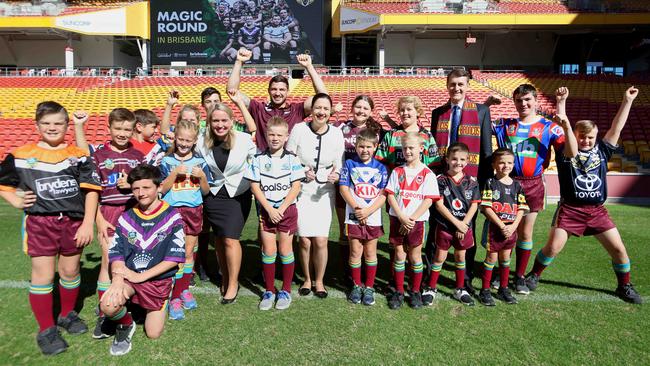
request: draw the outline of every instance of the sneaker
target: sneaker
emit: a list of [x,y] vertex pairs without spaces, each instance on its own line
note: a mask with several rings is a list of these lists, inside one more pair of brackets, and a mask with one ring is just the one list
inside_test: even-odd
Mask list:
[[416,309],[420,309],[423,305],[422,297],[420,292],[411,292],[409,297],[409,301],[411,308]]
[[181,298],[182,304],[184,309],[189,310],[196,309],[198,305],[197,304],[196,300],[193,295],[189,290],[184,290],[181,294]]
[[63,317],[59,316],[57,320],[57,326],[58,326],[64,329],[70,334],[82,334],[87,332],[88,328],[84,321],[79,317],[77,312],[71,311],[67,316]]
[[618,286],[615,292],[617,296],[618,296],[623,300],[630,303],[637,304],[642,304],[643,302],[642,298],[639,294],[635,289],[631,283],[629,283],[623,286]]
[[463,304],[469,306],[473,306],[475,305],[474,301],[467,291],[465,289],[459,288],[454,291],[453,296],[454,298]]
[[348,296],[348,301],[352,303],[353,304],[360,304],[362,299],[362,289],[359,285],[355,285],[352,289]]
[[92,338],[97,339],[105,339],[115,335],[116,323],[105,316],[101,316],[97,318],[96,325],[92,334]]
[[485,305],[486,306],[494,306],[496,305],[492,296],[490,289],[481,289],[479,293],[478,298],[481,304]]
[[509,288],[505,287],[500,287],[498,291],[497,292],[497,298],[503,301],[508,304],[517,304],[517,300],[516,299],[511,293]]
[[133,321],[130,325],[126,325],[118,324],[116,328],[116,334],[110,348],[110,354],[114,356],[120,356],[129,353],[132,347],[131,341],[132,337],[136,329],[136,325]]
[[183,307],[182,300],[178,298],[179,299],[174,299],[170,302],[169,311],[169,318],[172,320],[183,320],[184,318],[184,312]]
[[423,290],[422,293],[421,298],[422,296],[423,305],[430,306],[432,305],[433,301],[437,296],[437,289],[426,286]]
[[62,337],[57,327],[53,326],[41,332],[36,336],[37,343],[41,351],[45,355],[55,355],[65,351],[68,347],[67,343]]
[[540,278],[538,275],[532,273],[525,277],[525,283],[527,288],[531,291],[535,291],[538,286]]
[[374,288],[368,287],[367,287],[363,289],[362,305],[371,306],[375,304],[375,300],[374,296],[375,292]]
[[389,308],[393,310],[399,309],[402,306],[404,302],[404,294],[397,292],[393,292],[393,294],[389,296],[388,304]]
[[194,273],[190,279],[189,288],[194,288],[196,285],[195,276],[196,278],[196,272],[195,275]]
[[514,284],[515,286],[515,293],[520,294],[527,295],[530,293],[530,289],[528,287],[526,283],[526,279],[523,277],[517,277],[516,275]]
[[465,279],[465,289],[470,296],[475,297],[476,295],[476,291],[472,284],[472,279]]
[[259,310],[270,310],[273,306],[276,297],[274,293],[270,291],[265,291],[263,294],[262,299],[259,304]]
[[280,292],[279,290],[277,297],[277,301],[275,305],[275,309],[280,310],[284,310],[290,307],[292,300],[291,294],[283,290],[281,290]]
[[491,284],[490,284],[492,289],[498,290],[498,289],[500,286],[500,279],[498,278],[494,278],[491,280]]

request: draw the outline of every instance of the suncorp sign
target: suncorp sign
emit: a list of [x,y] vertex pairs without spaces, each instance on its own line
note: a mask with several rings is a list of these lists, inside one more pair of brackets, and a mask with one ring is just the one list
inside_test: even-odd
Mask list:
[[364,32],[379,25],[380,21],[379,15],[377,14],[370,13],[356,9],[346,7],[342,7],[340,15],[340,31],[344,33],[347,32]]

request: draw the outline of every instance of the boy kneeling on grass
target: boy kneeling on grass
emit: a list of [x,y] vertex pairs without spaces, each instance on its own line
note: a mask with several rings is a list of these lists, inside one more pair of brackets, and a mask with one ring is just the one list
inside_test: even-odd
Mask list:
[[126,306],[128,301],[146,310],[144,329],[147,337],[154,339],[161,337],[164,328],[167,306],[173,284],[173,278],[180,263],[185,263],[185,247],[182,217],[176,209],[160,199],[162,177],[158,168],[148,165],[139,165],[129,173],[127,180],[137,201],[137,205],[120,216],[109,249],[109,259],[112,276],[112,283],[102,298],[101,305],[102,312],[117,324],[115,337],[110,348],[111,355],[119,356],[128,353],[131,349],[131,340],[135,330],[135,324]]

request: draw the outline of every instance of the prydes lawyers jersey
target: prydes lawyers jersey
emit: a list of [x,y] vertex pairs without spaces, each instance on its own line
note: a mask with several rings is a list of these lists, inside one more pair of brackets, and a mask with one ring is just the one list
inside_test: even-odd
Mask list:
[[304,169],[298,157],[294,154],[286,150],[284,150],[281,156],[272,156],[268,149],[265,152],[255,155],[248,169],[245,173],[244,178],[254,182],[260,183],[260,187],[269,203],[276,209],[280,206],[290,191],[292,183],[305,177]]
[[493,125],[493,131],[496,136],[498,147],[504,147],[513,151],[515,155],[514,175],[522,177],[531,177],[541,175],[549,165],[552,145],[556,152],[561,150],[565,139],[564,133],[561,127],[551,121],[539,116],[538,121],[530,124],[523,124],[517,119],[502,119]]
[[[379,196],[381,191],[385,188],[388,180],[388,175],[385,166],[373,158],[366,164],[361,161],[357,156],[356,158],[346,160],[340,176],[339,184],[341,187],[346,186],[350,188],[350,192],[358,206],[362,208],[371,206]],[[382,226],[381,215],[381,209],[378,209],[367,218],[367,226]],[[358,225],[359,221],[356,218],[355,213],[353,208],[346,204],[345,223]]]
[[589,151],[579,151],[577,156],[573,158],[568,158],[558,155],[557,162],[561,198],[563,202],[576,205],[593,205],[602,204],[607,198],[607,163],[616,149],[616,147],[600,139],[597,144]]
[[[444,201],[445,206],[455,218],[461,221],[464,220],[467,213],[472,203],[476,203],[480,204],[481,200],[479,188],[476,178],[465,174],[458,182],[448,175],[444,174],[437,177],[438,187],[441,197]],[[435,209],[435,216],[436,222],[449,232],[456,232],[456,227],[447,220]]]
[[482,194],[481,206],[490,207],[500,219],[503,223],[510,223],[515,221],[518,210],[524,210],[526,213],[529,209],[526,202],[523,190],[519,182],[513,179],[513,183],[509,185],[504,184],[495,178],[489,178],[485,184]]
[[131,189],[118,189],[117,182],[122,172],[126,175],[143,161],[144,157],[142,153],[131,146],[122,152],[118,152],[111,149],[110,141],[97,147],[91,154],[94,163],[101,180],[102,191],[100,197],[100,201],[102,205],[122,205],[127,203],[132,197]]
[[[150,269],[163,261],[168,261],[181,263],[185,262],[185,244],[182,215],[167,203],[162,200],[160,208],[146,216],[136,207],[127,211],[120,216],[108,252],[110,262],[123,261],[128,269],[140,273]],[[178,268],[173,268],[149,280],[156,280],[172,277],[176,272]]]
[[[421,166],[417,168],[409,168],[405,166],[401,166],[394,169],[390,176],[388,183],[385,189],[387,194],[394,195],[398,203],[400,210],[409,216],[413,214],[426,198],[436,201],[439,197],[439,191],[435,175],[430,169],[425,166]],[[429,210],[427,210],[415,221],[427,221],[429,218]],[[395,211],[391,205],[389,212],[390,216],[398,217]]]
[[[402,151],[401,138],[408,133],[401,128],[391,130],[384,135],[376,152],[375,158],[387,166],[388,170],[391,171],[396,167],[406,164]],[[418,133],[424,140],[424,149],[420,160],[429,167],[434,167],[440,164],[441,160],[440,156],[438,155],[436,142],[431,132],[421,127]]]
[[11,191],[18,189],[35,192],[37,197],[35,205],[24,210],[27,214],[44,215],[50,215],[62,213],[75,218],[82,218],[84,214],[84,196],[81,191],[83,189],[88,190],[101,191],[100,178],[91,159],[85,151],[76,146],[68,146],[62,149],[52,150],[39,147],[35,142],[18,148],[12,153],[7,156],[0,166],[0,190]]

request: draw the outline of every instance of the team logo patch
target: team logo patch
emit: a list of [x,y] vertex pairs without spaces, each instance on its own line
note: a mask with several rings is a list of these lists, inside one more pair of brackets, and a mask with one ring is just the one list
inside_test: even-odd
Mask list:
[[130,244],[135,244],[135,243],[137,239],[137,233],[135,232],[129,232],[127,236],[127,239]]
[[68,158],[68,159],[70,166],[75,166],[79,163],[79,159],[76,157],[72,157]]
[[504,188],[505,192],[506,196],[507,195],[511,194],[511,189],[509,188]]
[[113,160],[111,159],[106,159],[105,163],[104,164],[105,167],[110,170],[114,168],[115,166],[115,164]]
[[352,130],[351,129],[348,125],[343,125],[342,130],[343,134],[350,134],[348,133]]
[[494,200],[499,200],[500,198],[500,191],[496,190],[494,192],[493,190],[493,195],[492,195]]
[[96,171],[92,171],[91,176],[94,181],[98,183],[101,182],[101,179],[99,175]]
[[424,179],[424,177],[420,175],[418,175],[418,177],[417,175],[415,179],[417,183],[418,184],[422,184]]
[[456,198],[454,199],[453,199],[451,204],[453,209],[454,208],[457,211],[459,211],[463,209],[463,205],[462,201]]
[[539,128],[535,128],[532,133],[533,135],[534,136],[538,138],[541,136],[541,132]]
[[266,163],[264,166],[265,171],[270,171],[271,169],[271,163]]
[[136,160],[128,160],[128,164],[130,168],[134,168],[138,166],[139,164],[140,163]]
[[514,134],[516,130],[516,125],[509,125],[507,129],[508,134]]
[[449,196],[451,193],[448,187],[446,187],[443,192],[443,193],[445,196]]
[[161,232],[157,234],[157,240],[160,242],[164,241],[165,237],[166,239],[167,234],[163,232]]
[[315,1],[313,0],[296,0],[298,4],[303,5],[301,6],[306,7],[310,5]]
[[467,200],[471,200],[472,196],[473,196],[472,191],[466,191],[465,190],[464,195]]
[[37,159],[32,157],[33,158],[29,158],[26,160],[27,164],[30,168],[34,168],[37,165],[38,161]]

